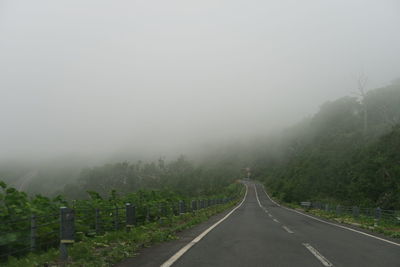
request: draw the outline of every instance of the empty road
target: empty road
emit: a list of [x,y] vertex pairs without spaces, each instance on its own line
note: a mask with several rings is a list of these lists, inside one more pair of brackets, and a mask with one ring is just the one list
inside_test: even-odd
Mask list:
[[[400,246],[381,240],[319,221],[279,206],[269,199],[261,186],[248,182],[248,193],[242,205],[182,255],[175,255],[175,257],[181,256],[171,265],[176,267],[185,266],[272,266],[305,266],[309,267],[334,266],[359,266],[363,267],[382,266],[388,267],[395,266],[400,267]],[[166,262],[164,266],[168,266],[172,260]]]

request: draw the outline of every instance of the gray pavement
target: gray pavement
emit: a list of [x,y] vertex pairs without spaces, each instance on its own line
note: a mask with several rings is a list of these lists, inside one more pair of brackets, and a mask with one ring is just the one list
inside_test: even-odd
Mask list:
[[[248,194],[242,206],[235,211],[201,240],[180,257],[172,266],[189,266],[193,267],[210,266],[303,266],[311,267],[319,266],[331,266],[390,267],[395,266],[400,267],[400,246],[398,246],[332,225],[321,222],[278,206],[269,199],[260,185],[248,183]],[[134,258],[120,266],[159,266],[173,255],[190,240],[186,242],[167,243],[159,245],[158,251],[150,248],[147,252],[138,257],[139,261]],[[190,233],[200,233],[209,226],[223,216],[222,215],[198,227]]]

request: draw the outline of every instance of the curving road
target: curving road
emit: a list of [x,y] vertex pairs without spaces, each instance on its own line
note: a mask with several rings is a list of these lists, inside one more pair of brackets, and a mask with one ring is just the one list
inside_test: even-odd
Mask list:
[[389,240],[376,238],[372,236],[355,231],[350,228],[346,229],[342,226],[328,223],[280,206],[270,200],[260,185],[247,182],[247,195],[241,206],[234,211],[200,239],[199,237],[193,242],[187,242],[178,248],[170,249],[163,249],[164,255],[160,254],[152,258],[148,252],[148,261],[143,266],[172,266],[176,267],[185,266],[195,267],[206,266],[266,266],[270,267],[277,266],[304,266],[311,267],[332,266],[389,267],[400,266],[400,244]]
[[267,196],[260,185],[249,183],[246,199],[242,205],[176,261],[172,266],[300,266],[318,267],[325,266],[358,266],[362,267],[375,266],[400,266],[400,246],[381,240],[319,221],[279,206],[271,201]]

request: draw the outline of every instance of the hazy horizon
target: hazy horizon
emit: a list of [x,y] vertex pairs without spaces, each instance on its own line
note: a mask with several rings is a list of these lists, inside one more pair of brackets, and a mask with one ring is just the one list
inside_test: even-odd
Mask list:
[[272,133],[315,113],[323,102],[351,94],[357,90],[357,77],[362,74],[368,77],[367,90],[384,86],[400,76],[400,33],[400,3],[396,1],[229,1],[225,0],[185,1],[93,1],[36,1],[0,0],[0,122],[0,161],[11,159],[48,159],[65,156],[103,159],[124,155],[160,156],[187,153],[196,148],[205,149],[205,145],[230,142]]

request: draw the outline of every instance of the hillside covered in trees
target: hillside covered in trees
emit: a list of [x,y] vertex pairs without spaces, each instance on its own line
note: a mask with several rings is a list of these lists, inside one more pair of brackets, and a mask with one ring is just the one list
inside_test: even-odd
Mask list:
[[383,88],[368,91],[362,98],[352,97],[344,97],[332,102],[328,102],[321,106],[320,111],[312,117],[287,130],[254,155],[252,168],[256,177],[265,183],[274,196],[288,202],[296,202],[310,200],[317,200],[350,205],[375,206],[391,209],[400,209],[400,83],[395,82],[391,85]]
[[[59,168],[37,174],[39,178],[26,182],[26,191],[32,195],[36,193],[43,193],[48,196],[62,195],[69,199],[84,199],[89,197],[87,191],[96,191],[102,196],[108,196],[113,189],[123,195],[144,189],[173,191],[180,195],[192,197],[217,194],[238,178],[243,177],[245,168],[250,167],[252,171],[252,178],[262,181],[274,196],[288,202],[296,202],[309,200],[330,202],[336,204],[371,206],[378,206],[389,209],[400,209],[400,81],[385,87],[369,91],[357,97],[348,96],[323,104],[315,115],[277,134],[266,137],[234,143],[221,147],[216,146],[206,154],[196,160],[190,160],[184,156],[168,161],[161,158],[155,161],[118,162],[80,169],[66,166],[62,172],[58,173]],[[18,168],[1,168],[1,179],[12,185],[13,177],[22,176],[14,170],[24,173],[28,171]],[[48,190],[56,183],[63,185],[52,191]]]

